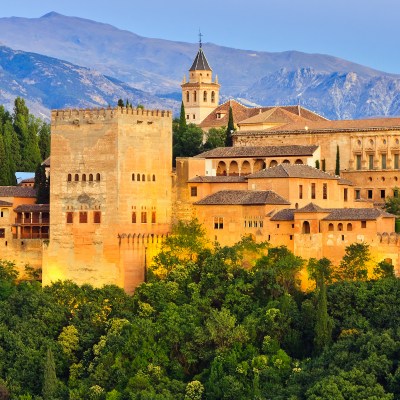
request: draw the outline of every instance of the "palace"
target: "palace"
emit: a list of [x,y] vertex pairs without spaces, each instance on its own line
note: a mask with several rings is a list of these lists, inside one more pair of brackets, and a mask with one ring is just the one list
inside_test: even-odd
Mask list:
[[[181,157],[176,160],[176,169],[172,170],[172,114],[168,111],[134,109],[121,107],[89,110],[54,110],[51,116],[51,159],[44,162],[51,176],[50,205],[35,204],[35,190],[27,184],[14,187],[0,187],[0,258],[15,260],[22,272],[25,264],[42,269],[44,285],[60,279],[70,279],[80,284],[89,283],[94,285],[115,284],[130,292],[145,279],[146,269],[175,221],[196,217],[204,226],[209,239],[229,246],[249,234],[257,241],[267,241],[274,245],[285,245],[297,255],[307,258],[327,257],[337,263],[350,243],[368,242],[374,261],[390,261],[400,274],[400,237],[395,231],[395,216],[387,213],[380,207],[388,195],[396,195],[400,164],[400,118],[388,118],[346,121],[331,121],[301,106],[246,107],[233,99],[219,105],[219,86],[201,46],[189,71],[189,79],[182,82],[182,97],[188,122],[197,123],[206,133],[210,128],[226,126],[231,107],[237,130],[233,134],[233,147],[217,148],[190,158]],[[340,177],[334,174],[337,156],[340,162]]]

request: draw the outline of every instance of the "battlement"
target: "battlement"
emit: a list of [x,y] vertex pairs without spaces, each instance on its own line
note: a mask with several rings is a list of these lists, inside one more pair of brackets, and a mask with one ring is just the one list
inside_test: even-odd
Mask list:
[[151,119],[151,117],[160,118],[172,118],[172,111],[168,110],[153,110],[140,108],[112,107],[107,108],[81,109],[70,109],[52,110],[51,115],[51,124],[70,123],[78,125],[85,123],[91,124],[94,123],[99,122],[103,123],[107,121],[114,121],[123,116],[128,116],[146,118]]

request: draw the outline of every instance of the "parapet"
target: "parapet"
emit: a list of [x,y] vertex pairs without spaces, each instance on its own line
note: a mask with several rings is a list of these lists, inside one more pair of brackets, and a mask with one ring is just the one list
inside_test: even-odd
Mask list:
[[123,116],[128,116],[146,118],[152,119],[150,117],[161,118],[172,118],[172,111],[168,110],[153,110],[140,108],[122,107],[109,108],[85,109],[72,109],[52,110],[51,115],[51,123],[56,124],[65,123],[78,125],[83,124],[90,124],[98,122],[114,121]]

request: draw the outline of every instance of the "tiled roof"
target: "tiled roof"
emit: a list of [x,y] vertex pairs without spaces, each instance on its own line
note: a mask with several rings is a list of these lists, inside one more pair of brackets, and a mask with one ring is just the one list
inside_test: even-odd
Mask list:
[[36,197],[36,189],[32,187],[16,186],[0,186],[0,197],[11,197],[32,198]]
[[230,158],[253,157],[268,157],[291,156],[311,156],[318,149],[317,145],[304,146],[298,145],[288,145],[284,146],[261,146],[227,147],[220,147],[207,151],[195,156],[194,158]]
[[291,203],[289,202],[274,192],[272,191],[260,191],[238,190],[226,190],[224,191],[220,191],[210,195],[199,201],[193,204],[200,205],[261,205],[265,204],[288,205]]
[[0,201],[0,207],[12,207],[13,205],[12,203],[1,200]]
[[284,209],[279,211],[270,218],[270,221],[294,221],[294,212],[297,210],[293,209]]
[[50,165],[50,156],[44,160],[41,165],[46,166],[44,167],[49,167]]
[[49,212],[50,210],[50,208],[49,204],[23,204],[18,206],[13,210],[16,212]]
[[275,107],[268,110],[262,112],[262,110],[257,114],[251,117],[246,119],[239,122],[239,125],[244,124],[271,123],[272,124],[302,123],[308,123],[308,119],[305,118],[288,111],[281,107]]
[[331,221],[354,220],[375,220],[380,217],[387,218],[394,218],[395,216],[379,209],[373,208],[346,208],[342,209],[332,209],[329,215],[322,219],[324,220]]
[[354,186],[354,183],[351,181],[347,179],[341,178],[340,178],[338,182],[339,185],[341,185]]
[[312,202],[299,209],[296,209],[295,212],[313,213],[318,212],[328,212],[331,210],[324,209]]
[[262,170],[255,173],[247,176],[248,179],[257,178],[286,178],[291,177],[300,178],[321,179],[338,180],[338,178],[323,171],[307,165],[301,164],[293,164],[293,165],[284,163],[279,165]]
[[35,183],[35,178],[33,177],[34,178],[29,178],[21,180],[19,183],[19,185],[23,184],[24,183]]
[[205,55],[201,47],[200,47],[193,63],[189,71],[202,70],[206,70],[211,71],[211,69],[209,65]]
[[306,125],[302,122],[288,123],[288,124],[260,131],[238,131],[232,134],[236,136],[253,135],[269,135],[278,133],[281,134],[302,134],[319,133],[342,132],[358,132],[367,131],[390,130],[400,130],[400,118],[379,118],[375,119],[347,120],[331,120],[309,121]]
[[247,181],[246,176],[196,176],[196,177],[189,180],[187,181],[190,183],[238,183],[245,182]]

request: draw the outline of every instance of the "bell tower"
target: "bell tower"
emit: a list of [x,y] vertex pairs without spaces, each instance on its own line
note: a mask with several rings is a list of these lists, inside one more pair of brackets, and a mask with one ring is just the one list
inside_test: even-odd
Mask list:
[[200,124],[219,104],[219,86],[217,76],[214,82],[212,80],[212,71],[207,60],[202,48],[201,34],[200,32],[199,49],[192,65],[189,71],[189,81],[187,81],[185,75],[181,84],[182,90],[182,99],[185,109],[187,123],[191,123]]

